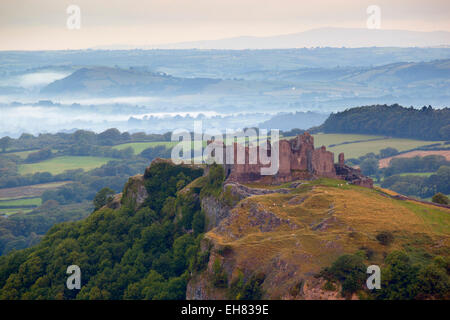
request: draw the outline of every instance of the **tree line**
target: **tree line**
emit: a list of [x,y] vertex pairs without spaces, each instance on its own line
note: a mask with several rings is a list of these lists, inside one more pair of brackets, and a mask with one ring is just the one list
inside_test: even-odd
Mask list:
[[420,139],[425,140],[450,140],[450,108],[434,109],[430,106],[417,109],[412,107],[406,108],[394,103],[394,105],[376,105],[351,108],[341,112],[332,113],[326,121],[320,126],[313,129],[312,132],[339,133],[370,134],[375,135],[384,135],[396,137]]

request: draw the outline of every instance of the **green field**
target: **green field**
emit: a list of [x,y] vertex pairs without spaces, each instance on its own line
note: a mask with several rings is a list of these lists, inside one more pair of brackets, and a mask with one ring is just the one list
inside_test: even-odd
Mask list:
[[393,138],[389,138],[387,139],[354,143],[346,144],[333,147],[327,149],[330,151],[335,153],[335,159],[337,159],[337,155],[343,151],[346,159],[357,158],[371,152],[378,154],[380,150],[389,147],[397,149],[399,151],[404,151],[409,150],[426,145],[432,144],[439,143],[438,141],[427,141],[407,139]]
[[105,164],[109,161],[114,160],[111,158],[98,157],[82,156],[61,156],[37,163],[29,164],[24,164],[19,166],[18,170],[20,174],[32,174],[38,172],[49,172],[53,174],[58,174],[64,172],[65,170],[82,169],[86,171],[99,167]]
[[38,197],[34,198],[17,199],[13,200],[6,200],[0,201],[0,208],[15,206],[38,206],[42,204],[41,198],[36,198]]
[[128,143],[117,145],[113,147],[113,149],[122,150],[127,148],[130,147],[133,149],[135,154],[139,154],[144,150],[151,147],[153,148],[154,147],[162,145],[166,147],[167,148],[169,148],[177,144],[177,142],[163,141],[159,141],[161,142],[146,142]]
[[366,135],[358,134],[313,134],[315,146],[319,147],[323,145],[327,147],[327,148],[331,145],[340,144],[345,142],[362,141],[366,140],[383,139],[383,136]]
[[21,212],[27,213],[32,211],[33,209],[34,208],[40,206],[42,202],[40,198],[28,198],[24,199],[18,199],[12,200],[0,201],[0,215],[10,215]]
[[19,208],[9,209],[4,209],[0,208],[0,215],[5,215],[7,216],[15,214],[20,212],[24,213],[28,213],[34,210],[32,209],[23,209]]
[[[164,146],[167,148],[171,148],[179,143],[180,142],[163,141],[159,141],[161,142],[147,142],[129,143],[117,145],[113,147],[114,149],[121,150],[131,147],[136,155],[141,153],[143,151],[148,148],[153,148],[157,146]],[[206,146],[206,142],[204,142],[202,146]]]
[[403,176],[417,176],[428,177],[436,173],[434,172],[413,172],[411,173],[402,173],[398,175]]

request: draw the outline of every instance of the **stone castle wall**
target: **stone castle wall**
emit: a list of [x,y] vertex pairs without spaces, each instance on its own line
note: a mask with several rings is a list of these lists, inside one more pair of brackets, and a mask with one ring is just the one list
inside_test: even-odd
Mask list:
[[[259,156],[259,147],[250,147],[234,143],[234,163],[225,166],[228,181],[243,183],[258,182],[278,183],[291,181],[301,179],[310,179],[316,177],[320,177],[339,178],[355,184],[370,187],[374,186],[372,180],[362,175],[359,170],[349,167],[344,164],[344,154],[339,154],[339,164],[334,164],[334,154],[326,150],[325,146],[315,149],[314,146],[314,138],[307,132],[290,140],[279,140],[279,169],[277,174],[273,176],[265,176],[261,175],[261,168],[265,167],[269,167],[270,164],[263,164]],[[239,153],[245,154],[245,164],[239,164],[237,158]],[[249,155],[256,152],[255,162],[251,163]],[[269,158],[271,154],[271,147],[269,144],[268,149]]]

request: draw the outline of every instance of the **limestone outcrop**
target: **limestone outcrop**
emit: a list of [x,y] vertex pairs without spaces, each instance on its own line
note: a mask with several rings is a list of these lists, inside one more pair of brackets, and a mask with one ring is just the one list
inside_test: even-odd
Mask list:
[[137,175],[129,178],[129,179],[124,188],[121,199],[121,204],[125,204],[129,205],[133,208],[139,208],[144,202],[148,196],[148,194],[145,186],[144,179],[143,175]]

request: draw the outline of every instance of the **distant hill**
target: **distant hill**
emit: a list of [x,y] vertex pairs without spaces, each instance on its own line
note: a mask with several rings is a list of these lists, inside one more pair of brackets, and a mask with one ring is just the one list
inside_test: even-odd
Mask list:
[[156,73],[138,69],[125,69],[105,67],[92,67],[88,68],[83,68],[62,79],[54,81],[42,89],[40,93],[51,94],[72,94],[95,95],[152,95],[156,94],[160,95],[171,94],[196,93],[202,90],[205,86],[220,82],[220,80],[204,78],[183,78],[175,77],[162,73]]
[[297,128],[302,129],[308,129],[312,127],[317,126],[323,123],[327,118],[329,114],[318,113],[309,111],[307,112],[283,113],[279,113],[268,120],[258,125],[258,127],[262,129],[272,129],[289,130]]
[[[62,95],[110,96],[158,96],[187,94],[238,95],[242,100],[244,96],[262,98],[272,96],[288,99],[296,96],[302,100],[298,102],[316,101],[325,102],[338,99],[366,99],[387,101],[380,97],[392,97],[389,101],[428,101],[424,103],[440,103],[449,99],[450,95],[446,89],[449,85],[450,73],[450,59],[425,62],[400,62],[374,67],[305,68],[281,71],[256,71],[244,73],[242,78],[232,78],[176,77],[163,72],[152,72],[142,67],[137,67],[125,69],[99,66],[79,69],[63,79],[57,80],[49,84],[41,90],[41,94]],[[347,101],[348,103],[361,104],[366,102]]]
[[444,59],[425,62],[399,62],[373,67],[348,67],[326,68],[303,68],[294,70],[280,71],[261,71],[249,73],[245,76],[249,79],[259,79],[291,81],[342,81],[375,85],[379,87],[389,87],[393,85],[399,86],[415,82],[420,83],[429,80],[442,80],[443,86],[450,78],[450,59]]
[[194,48],[201,49],[271,49],[292,48],[315,47],[422,47],[450,45],[450,32],[444,31],[424,32],[401,30],[371,29],[363,28],[338,28],[326,27],[309,30],[303,32],[264,37],[248,36],[244,36],[212,40],[174,43],[157,45],[128,46],[124,45],[116,45],[96,47],[95,49],[133,49],[137,48],[146,49],[190,49]]
[[351,81],[363,83],[369,83],[387,86],[392,83],[397,85],[402,84],[409,84],[413,82],[422,82],[433,79],[433,80],[442,79],[445,84],[450,78],[450,59],[427,62],[411,62],[396,63],[380,66],[365,70],[359,70],[351,73],[343,78]]
[[420,109],[406,108],[394,103],[394,105],[376,105],[353,108],[333,114],[319,127],[313,130],[318,132],[333,133],[353,133],[382,135],[429,140],[450,140],[450,108],[438,109],[434,109],[430,106]]

